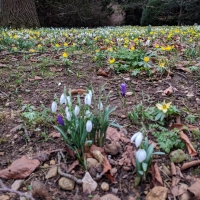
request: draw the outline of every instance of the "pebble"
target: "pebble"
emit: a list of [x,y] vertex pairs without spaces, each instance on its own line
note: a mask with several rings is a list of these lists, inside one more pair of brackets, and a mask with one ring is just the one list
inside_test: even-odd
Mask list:
[[16,190],[17,191],[21,186],[24,180],[15,180],[13,184],[11,185],[11,189]]
[[108,191],[109,189],[109,184],[105,182],[104,181],[101,185],[101,189],[104,191]]
[[9,196],[5,195],[0,195],[0,199],[3,200],[9,200],[11,198]]
[[96,159],[92,158],[87,158],[87,166],[88,168],[95,167],[97,167],[95,166],[99,163],[98,162]]
[[75,185],[75,184],[74,180],[64,177],[63,177],[59,179],[59,183],[58,181],[60,187],[64,190],[73,190]]
[[55,160],[50,160],[50,165],[55,165],[56,164]]
[[83,184],[82,183],[83,191],[83,192],[87,191],[91,193],[92,192],[96,190],[97,186],[97,182],[94,181],[91,176],[88,172],[86,172],[82,180]]
[[99,199],[102,200],[119,200],[121,199],[116,196],[112,194],[107,194],[103,196]]
[[111,169],[111,172],[114,174],[116,174],[118,170],[117,169],[116,167],[115,167]]
[[158,186],[154,187],[148,194],[147,193],[146,200],[153,200],[151,199],[156,200],[166,200],[168,191],[169,190],[165,187]]
[[124,119],[126,118],[126,115],[121,115],[121,118]]
[[57,176],[58,168],[57,166],[53,167],[48,171],[48,172],[45,177],[47,179]]

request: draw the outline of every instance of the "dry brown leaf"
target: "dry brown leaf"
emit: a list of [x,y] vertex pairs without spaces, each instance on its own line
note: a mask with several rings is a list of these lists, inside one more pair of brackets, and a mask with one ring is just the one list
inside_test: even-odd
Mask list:
[[58,132],[53,132],[48,135],[51,136],[53,138],[60,138],[61,136],[62,135]]
[[126,170],[129,170],[133,164],[133,166],[136,166],[135,159],[135,152],[133,148],[133,145],[129,143],[125,148],[124,153],[120,156],[123,157],[119,160],[118,161],[118,165],[124,166]]
[[79,165],[79,161],[77,160],[74,162],[70,165],[69,165],[67,169],[67,173],[70,173],[75,167]]
[[71,92],[72,95],[77,94],[82,94],[86,93],[86,90],[82,89],[72,89]]
[[41,199],[46,200],[52,200],[52,198],[49,193],[46,187],[42,182],[38,181],[34,181],[31,183],[32,189],[32,195],[35,197],[39,196]]
[[62,68],[58,68],[50,67],[50,71],[56,72],[60,72],[64,69]]
[[182,70],[182,71],[191,73],[191,70],[188,69],[182,66],[184,65],[181,64],[177,64],[176,67],[176,69]]
[[168,96],[172,94],[173,92],[173,87],[171,86],[169,87],[163,91],[162,95],[164,96]]
[[16,126],[10,130],[10,133],[14,133],[18,130],[20,130],[23,126],[23,124],[21,124]]
[[16,160],[7,168],[0,171],[0,176],[1,178],[10,179],[24,179],[30,175],[40,164],[39,160],[35,159],[31,160],[30,158],[29,160],[27,156],[22,156],[22,158]]
[[130,142],[130,139],[128,138],[127,137],[124,133],[124,131],[123,131],[124,129],[120,129],[119,132],[116,128],[108,127],[106,134],[106,138],[112,141],[118,142],[120,139],[123,143],[127,143]]
[[198,165],[200,165],[200,160],[197,160],[189,162],[183,164],[183,166],[181,168],[182,171],[191,167]]
[[114,178],[113,177],[112,168],[107,158],[107,156],[104,156],[103,168],[103,172],[106,177],[110,179],[111,182],[113,182]]
[[154,186],[163,186],[163,183],[160,173],[157,163],[154,163],[151,167],[150,171],[149,172],[151,173],[152,177],[152,182]]
[[174,163],[172,161],[171,164],[171,172],[172,176],[176,175],[176,167]]
[[39,76],[35,76],[32,80],[32,78],[28,79],[29,81],[42,80],[43,80],[43,78]]
[[186,142],[187,150],[188,148],[188,153],[193,156],[196,156],[197,154],[196,150],[195,150],[190,141],[187,135],[183,133],[185,132],[181,131],[180,130],[180,135],[181,139],[182,139]]
[[195,200],[199,200],[200,198],[200,180],[198,179],[195,183],[190,186],[187,190],[193,194],[192,196],[194,197],[191,199]]
[[100,68],[97,72],[97,75],[108,77],[109,77],[109,73],[106,72],[101,69]]

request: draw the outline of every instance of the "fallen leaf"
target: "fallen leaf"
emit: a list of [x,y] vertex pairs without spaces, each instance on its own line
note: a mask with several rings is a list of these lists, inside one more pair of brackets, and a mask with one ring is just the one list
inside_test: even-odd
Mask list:
[[7,168],[0,171],[0,176],[1,178],[10,179],[24,179],[30,175],[40,164],[39,160],[35,159],[32,160],[30,159],[26,156],[22,156],[21,158],[16,160]]
[[129,137],[128,139],[124,132],[124,129],[120,129],[119,132],[116,128],[108,127],[107,131],[106,132],[106,138],[112,141],[118,142],[120,140],[125,143],[131,142],[130,141]]
[[82,94],[86,93],[86,90],[82,89],[72,89],[71,92],[72,95],[77,94]]
[[109,179],[112,183],[114,180],[113,173],[112,172],[112,168],[107,158],[107,156],[104,156],[103,168],[103,172],[106,177],[109,178]]
[[181,168],[182,171],[191,167],[198,165],[200,165],[200,160],[197,160],[189,162],[183,164],[183,166]]
[[182,71],[191,73],[191,70],[184,67],[183,66],[182,64],[178,64],[174,66],[176,66],[176,69],[182,70]]
[[199,200],[200,198],[200,188],[199,190],[200,186],[200,181],[198,178],[197,181],[188,188],[187,190],[192,193],[193,198],[191,199],[195,200]]
[[182,139],[186,142],[187,150],[188,148],[188,153],[193,156],[196,156],[197,154],[196,150],[194,148],[189,140],[188,136],[186,134],[185,135],[183,131],[180,131],[180,135],[181,139]]
[[15,127],[10,130],[10,133],[14,133],[19,130],[21,130],[21,129],[23,126],[23,124],[21,124]]
[[75,167],[79,165],[79,161],[77,160],[74,162],[70,165],[69,165],[67,169],[67,173],[70,173]]
[[173,87],[171,86],[169,87],[163,91],[162,95],[164,96],[168,96],[172,94],[173,92]]
[[43,78],[39,76],[35,76],[32,80],[32,78],[28,79],[29,81],[42,80],[43,80]]
[[155,161],[154,165],[152,165],[150,170],[148,171],[151,173],[152,177],[152,182],[154,186],[163,186],[163,183],[160,173],[157,163]]
[[97,75],[108,77],[109,77],[109,73],[106,72],[101,69],[100,68],[97,72]]
[[64,69],[62,68],[58,68],[50,67],[50,71],[56,72],[60,72]]
[[51,136],[53,138],[60,138],[61,136],[62,135],[58,132],[53,132],[48,135]]

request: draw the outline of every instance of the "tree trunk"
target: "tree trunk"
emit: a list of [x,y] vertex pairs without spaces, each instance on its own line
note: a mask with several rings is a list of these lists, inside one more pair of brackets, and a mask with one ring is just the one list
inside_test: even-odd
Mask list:
[[37,27],[41,27],[40,26],[37,14],[34,0],[0,0],[0,26],[3,26],[17,28],[28,28],[33,27],[33,28]]

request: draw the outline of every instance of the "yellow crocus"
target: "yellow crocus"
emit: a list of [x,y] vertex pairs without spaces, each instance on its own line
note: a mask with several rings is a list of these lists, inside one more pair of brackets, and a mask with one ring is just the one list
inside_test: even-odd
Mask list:
[[172,102],[166,103],[165,104],[165,100],[162,104],[158,104],[160,103],[156,104],[156,107],[164,113],[166,113],[170,107]]

